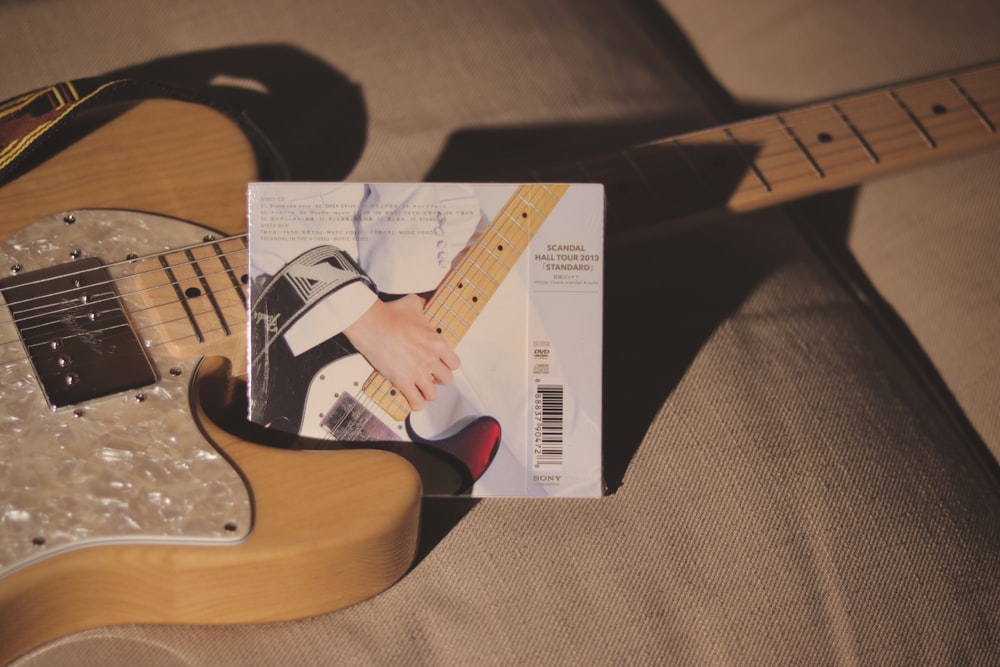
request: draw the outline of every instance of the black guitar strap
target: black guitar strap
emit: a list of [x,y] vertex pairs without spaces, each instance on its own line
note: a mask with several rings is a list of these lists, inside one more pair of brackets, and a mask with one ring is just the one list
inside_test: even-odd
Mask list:
[[280,271],[272,277],[264,279],[263,287],[251,306],[251,330],[253,355],[252,368],[257,367],[270,351],[270,347],[287,332],[289,328],[322,299],[350,284],[361,281],[377,294],[377,289],[374,283],[349,254],[333,246],[324,245],[310,249],[284,265]]
[[152,98],[169,98],[208,106],[228,116],[245,134],[253,146],[258,159],[262,180],[287,179],[287,169],[274,146],[243,111],[196,92],[161,82],[91,77],[58,83],[0,102],[0,185],[16,177],[37,151],[64,131],[75,117],[87,110],[114,103],[139,101]]

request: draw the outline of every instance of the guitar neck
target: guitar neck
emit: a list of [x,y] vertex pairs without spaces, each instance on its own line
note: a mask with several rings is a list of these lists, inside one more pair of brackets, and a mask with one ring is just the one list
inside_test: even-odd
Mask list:
[[[519,186],[488,227],[465,252],[427,303],[425,314],[432,327],[453,347],[462,339],[482,311],[521,255],[528,247],[533,237],[568,188],[566,184],[538,183]],[[394,391],[388,380],[376,372],[364,384],[365,393],[372,398],[389,414],[398,420],[404,418],[410,411],[409,405],[399,392]]]
[[618,153],[537,172],[533,176],[572,182],[582,180],[605,183],[609,201],[609,237],[619,239],[640,236],[681,220],[719,211],[748,212],[816,194],[858,184],[881,175],[994,145],[1000,142],[1000,65],[992,64],[890,88],[638,145]]

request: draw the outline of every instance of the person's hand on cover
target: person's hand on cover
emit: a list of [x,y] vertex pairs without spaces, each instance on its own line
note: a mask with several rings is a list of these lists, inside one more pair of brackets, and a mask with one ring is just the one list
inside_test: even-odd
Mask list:
[[430,325],[424,315],[424,300],[415,295],[410,295],[387,303],[377,299],[370,309],[343,331],[357,350],[404,395],[413,410],[421,410],[426,402],[438,398],[437,384],[447,385],[452,381],[452,371],[458,369],[460,362],[458,355]]

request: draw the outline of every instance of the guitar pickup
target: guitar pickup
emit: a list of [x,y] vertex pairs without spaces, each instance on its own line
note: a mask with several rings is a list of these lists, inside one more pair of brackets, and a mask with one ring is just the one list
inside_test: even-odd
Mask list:
[[79,404],[121,392],[151,385],[157,382],[154,369],[124,310],[109,273],[98,258],[86,258],[72,262],[42,269],[0,280],[0,289],[50,406],[54,409]]

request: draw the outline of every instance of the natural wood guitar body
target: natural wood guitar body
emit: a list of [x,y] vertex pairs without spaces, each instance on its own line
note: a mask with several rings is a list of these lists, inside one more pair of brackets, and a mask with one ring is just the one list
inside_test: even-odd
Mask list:
[[[421,492],[420,479],[410,465],[396,455],[370,450],[305,452],[253,444],[233,433],[249,432],[242,424],[240,375],[245,365],[245,338],[240,330],[227,348],[218,348],[198,365],[188,398],[190,415],[206,439],[224,455],[245,479],[252,503],[252,525],[244,540],[229,545],[165,544],[114,541],[63,550],[40,558],[0,578],[0,663],[4,663],[49,640],[90,627],[128,623],[255,623],[293,619],[325,613],[361,601],[389,587],[406,572],[416,553]],[[147,211],[196,222],[226,235],[244,231],[246,183],[258,177],[254,152],[242,132],[223,114],[202,106],[171,100],[150,100],[125,111],[17,179],[0,187],[0,238],[7,238],[40,218],[64,211],[95,207]]]

